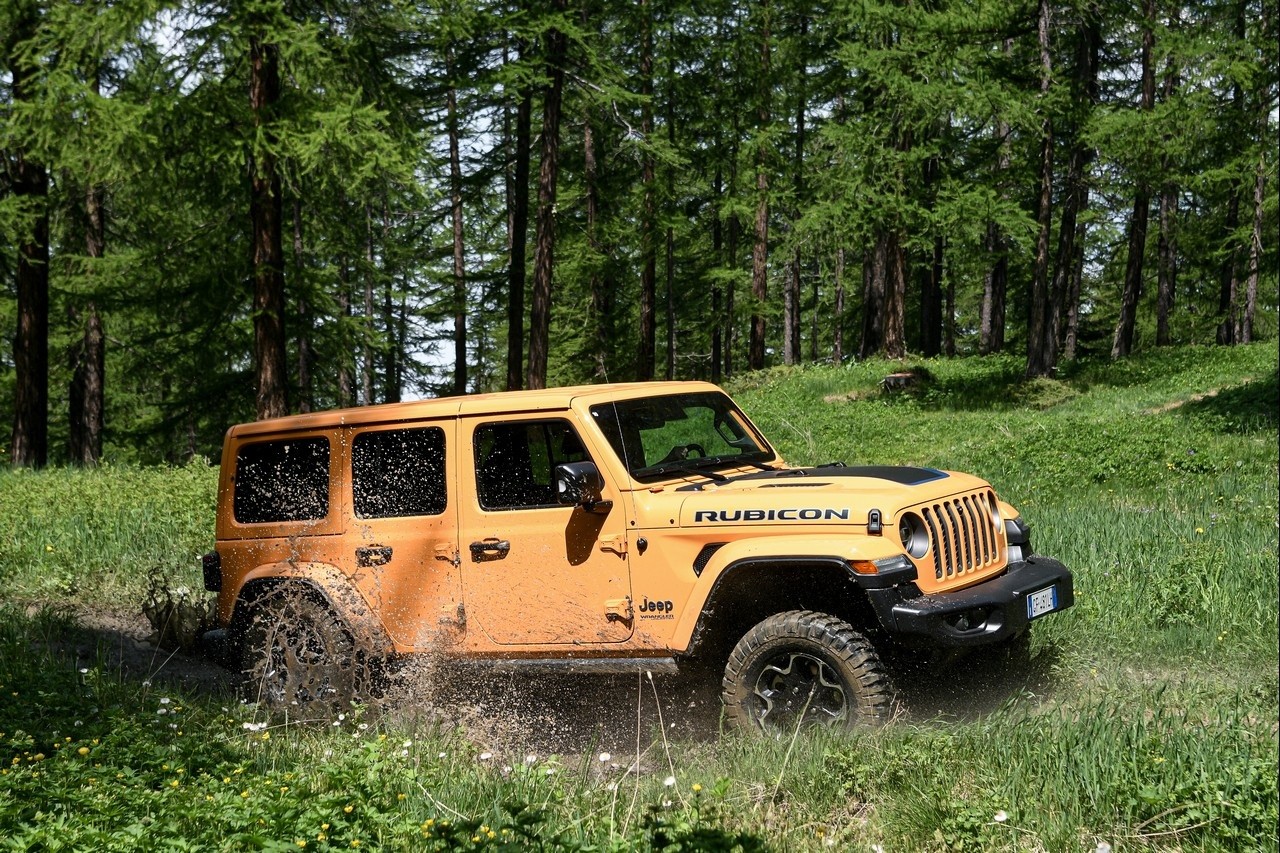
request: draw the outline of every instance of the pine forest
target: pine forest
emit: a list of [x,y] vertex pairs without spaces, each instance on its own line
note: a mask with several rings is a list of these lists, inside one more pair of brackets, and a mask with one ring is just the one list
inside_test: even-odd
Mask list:
[[0,457],[17,466],[216,458],[226,426],[255,418],[448,394],[661,378],[723,380],[778,366],[1004,353],[1025,359],[1026,378],[1051,377],[1067,362],[1177,345],[1229,346],[1277,336],[1277,0],[753,0],[370,0],[0,0],[0,419]]

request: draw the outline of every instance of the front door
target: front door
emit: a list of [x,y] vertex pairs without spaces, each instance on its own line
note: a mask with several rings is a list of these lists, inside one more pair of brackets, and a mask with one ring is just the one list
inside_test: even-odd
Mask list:
[[[505,416],[499,421],[477,418],[463,420],[461,434],[474,466],[472,471],[464,464],[460,483],[469,490],[460,532],[464,600],[469,632],[477,625],[490,642],[506,645],[559,645],[590,646],[623,642],[631,636],[630,583],[626,551],[624,514],[619,504],[605,514],[558,504],[553,471],[558,464],[592,459],[570,420],[542,415]],[[607,485],[603,498],[616,501],[619,496]]]
[[356,429],[347,434],[350,472],[348,548],[345,568],[382,620],[393,640],[400,646],[418,650],[442,649],[462,637],[461,585],[458,568],[456,495],[449,488],[446,463],[451,464],[456,420],[443,420],[390,427],[384,426]]

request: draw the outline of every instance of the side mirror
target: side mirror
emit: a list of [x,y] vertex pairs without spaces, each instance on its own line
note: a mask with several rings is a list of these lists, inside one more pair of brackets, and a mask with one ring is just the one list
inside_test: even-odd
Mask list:
[[557,500],[561,505],[574,506],[581,506],[589,512],[607,513],[612,508],[612,501],[602,500],[604,481],[595,463],[590,461],[560,464],[555,469]]

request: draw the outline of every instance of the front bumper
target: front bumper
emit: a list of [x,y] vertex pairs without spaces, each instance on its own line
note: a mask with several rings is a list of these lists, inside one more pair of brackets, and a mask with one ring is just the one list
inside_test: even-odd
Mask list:
[[1072,573],[1058,561],[1037,555],[1009,565],[1004,574],[960,591],[921,596],[913,583],[886,589],[868,589],[867,593],[884,629],[904,640],[926,641],[934,646],[967,647],[996,643],[1020,634],[1029,623],[1027,595],[1052,587],[1055,591],[1056,605],[1051,613],[1067,609],[1074,604]]

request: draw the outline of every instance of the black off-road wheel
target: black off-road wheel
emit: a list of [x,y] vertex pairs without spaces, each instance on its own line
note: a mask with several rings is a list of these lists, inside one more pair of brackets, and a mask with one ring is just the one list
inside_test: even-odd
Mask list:
[[244,634],[242,657],[246,699],[259,702],[272,711],[306,718],[325,718],[368,698],[369,669],[349,629],[329,607],[307,591],[286,586],[273,591],[253,603],[248,627]]
[[811,611],[791,611],[774,615],[757,624],[736,645],[729,658],[723,681],[723,699],[729,718],[740,728],[772,735],[789,734],[798,727],[821,726],[843,729],[887,723],[893,703],[893,688],[888,675],[871,643],[849,624],[833,616]]

